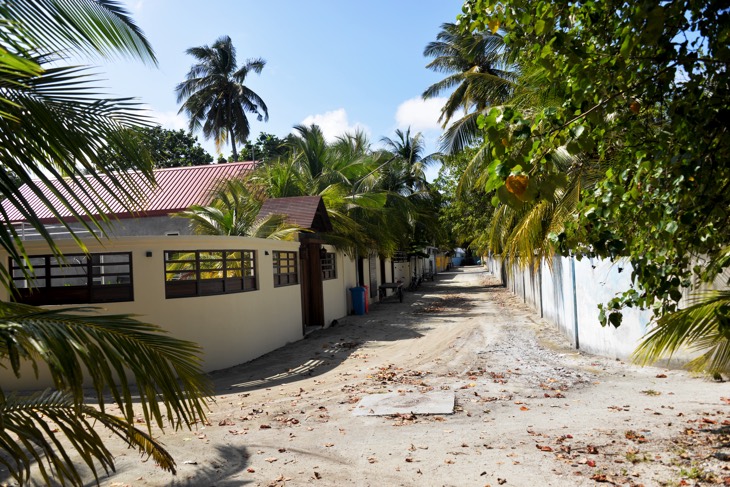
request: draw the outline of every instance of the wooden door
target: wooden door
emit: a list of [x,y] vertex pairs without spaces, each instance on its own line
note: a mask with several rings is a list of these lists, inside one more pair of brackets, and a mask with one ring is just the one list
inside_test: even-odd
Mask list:
[[305,326],[324,326],[324,308],[323,285],[320,256],[320,244],[311,242],[303,241],[300,248],[301,290],[303,322]]

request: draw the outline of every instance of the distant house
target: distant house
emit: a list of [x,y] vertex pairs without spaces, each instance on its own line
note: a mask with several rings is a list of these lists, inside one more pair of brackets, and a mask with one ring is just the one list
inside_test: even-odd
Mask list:
[[[207,205],[210,200],[210,193],[219,181],[243,176],[254,169],[253,161],[186,167],[159,169],[153,170],[156,183],[145,196],[145,200],[140,202],[140,211],[133,213],[126,211],[120,203],[112,201],[102,184],[92,181],[92,186],[97,193],[99,201],[110,201],[108,215],[112,220],[104,229],[112,236],[191,235],[188,219],[170,217],[194,205]],[[67,231],[48,207],[33,191],[28,185],[23,185],[19,191],[32,210],[44,222],[55,239],[67,235]],[[36,231],[29,226],[21,211],[6,201],[2,202],[6,216],[5,221],[15,226],[22,239],[31,240],[40,238]],[[75,220],[71,213],[59,203],[59,198],[48,188],[43,187],[43,194],[60,214],[61,218],[82,236],[86,232],[82,224]],[[53,186],[62,196],[68,196],[69,191],[57,180]],[[67,181],[70,188],[76,194],[84,194],[72,183]],[[83,200],[87,205],[95,203],[90,197]],[[107,176],[101,176],[103,181],[109,180]]]

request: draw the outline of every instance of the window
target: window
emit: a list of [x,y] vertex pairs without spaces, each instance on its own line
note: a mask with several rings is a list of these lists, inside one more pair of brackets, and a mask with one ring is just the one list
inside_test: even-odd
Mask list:
[[255,252],[251,250],[199,250],[195,251],[164,251],[166,298],[175,298],[233,293],[257,290],[257,283],[255,269]]
[[335,253],[326,253],[321,260],[322,278],[324,280],[337,279],[336,266],[336,262]]
[[273,251],[273,260],[274,286],[278,287],[298,284],[298,270],[297,253],[295,252]]
[[405,263],[409,262],[409,260],[406,252],[404,251],[396,251],[392,259],[392,262],[397,263]]
[[62,259],[52,255],[36,255],[29,258],[30,266],[25,262],[21,264],[11,260],[10,266],[13,282],[16,288],[12,295],[13,301],[34,305],[54,305],[133,301],[132,266],[131,253],[66,254]]

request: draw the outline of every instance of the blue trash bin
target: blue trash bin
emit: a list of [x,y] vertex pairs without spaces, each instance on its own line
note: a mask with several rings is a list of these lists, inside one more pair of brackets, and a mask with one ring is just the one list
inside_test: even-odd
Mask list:
[[354,287],[350,289],[352,299],[352,303],[355,316],[356,315],[365,315],[365,287]]

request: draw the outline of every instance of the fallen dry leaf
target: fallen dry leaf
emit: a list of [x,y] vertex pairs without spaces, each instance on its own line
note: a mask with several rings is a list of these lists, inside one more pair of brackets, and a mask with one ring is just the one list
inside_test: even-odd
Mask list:
[[613,481],[609,480],[605,474],[596,474],[592,476],[589,478],[597,482],[611,482]]

